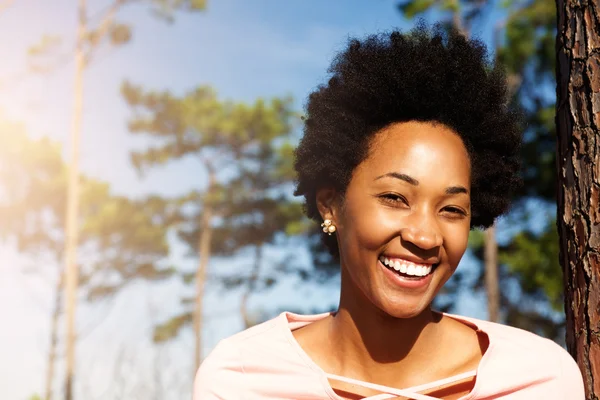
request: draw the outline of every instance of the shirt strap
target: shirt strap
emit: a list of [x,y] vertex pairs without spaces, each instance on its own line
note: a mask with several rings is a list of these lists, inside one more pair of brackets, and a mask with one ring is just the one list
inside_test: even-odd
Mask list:
[[[416,393],[409,390],[402,390],[388,387],[381,385],[374,384],[340,376],[331,374],[327,374],[328,378],[343,382],[360,386],[370,389],[375,390],[382,392],[387,396],[390,394],[395,395],[387,398],[392,398],[397,396],[401,396],[410,398],[416,400],[440,400],[436,398]],[[381,397],[381,395],[376,395],[378,396],[364,398],[365,400],[370,399],[384,399],[387,397]]]
[[446,378],[425,384],[408,388],[406,390],[414,391],[419,392],[426,390],[433,389],[470,378],[475,377],[477,372],[476,369],[468,372],[459,374],[448,378]]
[[390,399],[399,396],[407,397],[416,400],[439,400],[438,398],[417,393],[417,392],[435,388],[476,376],[476,370],[471,371],[422,385],[412,387],[405,389],[398,389],[385,386],[362,381],[333,374],[326,374],[327,377],[331,379],[347,383],[382,392],[382,394],[365,398],[365,400],[379,400]]

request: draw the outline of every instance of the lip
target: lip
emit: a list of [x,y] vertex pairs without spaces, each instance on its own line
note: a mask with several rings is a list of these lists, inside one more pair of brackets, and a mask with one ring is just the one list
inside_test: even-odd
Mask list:
[[431,282],[434,271],[425,276],[418,279],[409,279],[401,276],[393,272],[382,263],[379,259],[377,262],[386,277],[393,285],[404,289],[421,290],[421,291],[427,288]]

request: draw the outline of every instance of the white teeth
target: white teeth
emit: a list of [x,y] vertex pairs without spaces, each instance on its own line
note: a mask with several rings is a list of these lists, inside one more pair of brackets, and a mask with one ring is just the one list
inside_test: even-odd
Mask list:
[[384,265],[388,266],[393,269],[402,273],[414,276],[425,276],[432,272],[432,265],[426,265],[418,264],[405,260],[400,259],[398,260],[389,259],[381,255],[380,260]]

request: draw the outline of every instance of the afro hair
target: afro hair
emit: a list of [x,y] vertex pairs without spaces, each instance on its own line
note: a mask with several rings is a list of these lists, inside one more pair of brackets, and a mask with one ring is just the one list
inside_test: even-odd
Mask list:
[[[367,156],[371,138],[378,132],[393,123],[415,121],[440,123],[450,128],[461,137],[469,154],[472,168],[472,183],[471,194],[472,212],[471,227],[489,227],[499,215],[507,211],[512,195],[521,185],[519,152],[522,139],[519,113],[509,108],[506,77],[501,67],[489,61],[485,45],[481,41],[468,39],[455,30],[445,30],[439,26],[431,28],[422,23],[408,33],[396,32],[369,36],[363,41],[352,39],[346,49],[335,58],[328,71],[331,75],[328,83],[320,86],[309,96],[306,108],[304,133],[295,154],[295,167],[297,174],[297,185],[295,195],[304,196],[306,215],[317,221],[321,219],[316,202],[316,192],[323,187],[333,188],[343,196],[355,169]],[[339,251],[335,238],[324,234],[324,242],[333,256],[337,257]]]

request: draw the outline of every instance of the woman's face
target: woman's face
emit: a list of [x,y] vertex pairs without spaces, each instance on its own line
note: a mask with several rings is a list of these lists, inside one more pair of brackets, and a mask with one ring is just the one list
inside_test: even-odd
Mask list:
[[350,279],[343,284],[353,286],[349,293],[363,296],[384,312],[397,318],[414,317],[427,309],[436,294],[454,272],[466,249],[470,227],[470,164],[467,150],[458,135],[442,124],[408,122],[394,124],[375,135],[371,144],[369,156],[354,171],[341,207],[333,208],[331,217],[336,225],[342,266]]

